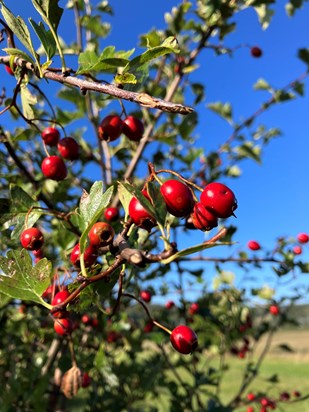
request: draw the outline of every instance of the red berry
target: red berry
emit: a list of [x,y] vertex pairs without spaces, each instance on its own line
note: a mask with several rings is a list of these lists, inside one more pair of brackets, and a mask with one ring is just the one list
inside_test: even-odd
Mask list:
[[205,208],[201,202],[197,202],[194,206],[193,213],[190,215],[194,226],[196,228],[203,231],[208,231],[217,226],[218,224],[218,218]]
[[144,327],[144,332],[146,333],[150,333],[153,329],[154,325],[152,321],[149,321]]
[[33,255],[37,258],[41,258],[39,259],[43,258],[44,254],[42,249],[36,249],[38,250],[34,250],[32,251]]
[[235,196],[233,192],[225,185],[218,182],[214,182],[207,185],[202,192],[200,200],[206,209],[219,218],[227,218],[234,214],[234,210],[236,210],[237,206],[237,201]]
[[91,379],[88,373],[86,372],[84,372],[81,379],[81,386],[84,388],[88,387],[91,383]]
[[250,241],[249,241],[247,245],[249,249],[255,251],[261,249],[261,247],[259,243],[256,241],[252,240]]
[[70,137],[66,137],[61,139],[58,143],[57,147],[59,152],[63,158],[70,160],[76,160],[79,156],[79,152],[80,148],[79,145],[74,138]]
[[252,407],[248,407],[246,411],[247,412],[254,412],[254,408]]
[[88,325],[92,323],[92,320],[90,316],[86,314],[84,314],[81,319],[83,324]]
[[45,290],[42,295],[42,298],[45,299],[50,300],[57,292],[58,288],[56,284],[51,284],[53,285],[49,285]]
[[119,209],[115,207],[108,207],[104,212],[104,216],[106,220],[113,222],[113,221],[117,221],[119,218]]
[[279,307],[276,305],[274,304],[269,307],[269,311],[272,315],[277,316],[280,312]]
[[171,300],[170,300],[166,302],[165,307],[168,309],[170,309],[175,306],[175,303]]
[[46,145],[51,146],[57,146],[58,140],[59,142],[60,135],[59,131],[56,128],[52,127],[46,127],[41,134],[43,140]]
[[97,327],[99,324],[99,322],[97,318],[93,318],[91,324],[92,327]]
[[119,116],[117,115],[109,115],[104,118],[100,124],[98,128],[98,135],[100,140],[110,141],[114,141],[115,140],[121,135],[123,128],[123,122]]
[[114,230],[112,226],[105,222],[98,222],[93,225],[88,234],[89,240],[91,245],[97,247],[103,247],[109,245],[113,242],[114,236]]
[[282,401],[286,401],[290,399],[290,394],[287,392],[282,392],[280,395],[280,400]]
[[110,331],[110,333],[109,331],[106,339],[108,343],[112,343],[117,341],[121,336],[120,334],[115,331]]
[[188,311],[190,315],[194,315],[194,314],[198,313],[199,309],[199,304],[197,303],[192,303],[190,306]]
[[300,246],[294,246],[293,251],[293,252],[295,255],[299,255],[302,254],[302,247]]
[[33,227],[28,229],[27,229],[22,232],[20,238],[21,243],[24,249],[31,250],[31,251],[40,249],[42,246],[44,242],[44,237],[42,233],[39,229]]
[[293,396],[296,397],[301,397],[301,393],[298,391],[293,391]]
[[64,302],[70,295],[69,291],[65,289],[63,290],[58,292],[54,297],[51,303],[53,305],[51,306],[56,306]]
[[144,131],[144,127],[143,122],[139,119],[133,116],[128,116],[123,122],[123,133],[132,141],[136,141],[136,142],[140,141],[143,136]]
[[253,47],[252,47],[250,51],[252,56],[256,58],[258,58],[262,56],[262,51],[260,47],[255,46]]
[[67,175],[67,168],[64,162],[60,157],[56,156],[50,156],[45,158],[44,157],[41,167],[43,175],[48,178],[56,181],[60,181],[65,179]]
[[[132,220],[135,225],[144,229],[150,232],[153,227],[156,226],[157,223],[155,219],[142,205],[137,199],[138,198],[134,197],[130,200],[128,211],[130,216]],[[147,191],[142,191],[143,195],[149,200],[150,200]]]
[[192,211],[194,204],[193,194],[189,188],[186,184],[182,182],[177,180],[171,179],[162,184],[160,190],[166,204],[168,212],[174,216],[179,217],[184,217],[189,215]]
[[265,407],[267,407],[269,404],[269,399],[267,398],[261,398],[260,400],[260,404]]
[[249,393],[247,394],[247,398],[249,401],[253,401],[255,398],[255,394],[251,393]]
[[180,353],[185,354],[189,354],[191,353],[197,348],[198,344],[198,340],[197,336],[193,330],[187,326],[183,325],[179,325],[174,329],[173,330],[170,335],[170,340],[172,344],[173,347]]
[[309,235],[305,233],[302,233],[298,234],[297,238],[300,243],[307,243],[309,240]]
[[[7,65],[6,63],[5,68],[6,72],[12,76],[14,76],[14,73],[10,66],[11,65]],[[14,66],[16,67],[15,63]]]
[[65,318],[59,318],[61,319],[56,319],[54,322],[54,329],[56,333],[62,336],[65,335],[69,334],[72,330],[72,323],[69,319]]
[[[95,262],[97,258],[97,248],[90,244],[85,250],[84,253],[84,261],[85,267],[88,267],[92,266]],[[74,246],[74,247],[71,253],[70,258],[73,265],[77,267],[80,267],[80,248],[79,243]]]
[[148,303],[149,301],[150,303],[151,297],[151,293],[149,291],[145,290],[144,290],[140,292],[140,296],[142,300]]

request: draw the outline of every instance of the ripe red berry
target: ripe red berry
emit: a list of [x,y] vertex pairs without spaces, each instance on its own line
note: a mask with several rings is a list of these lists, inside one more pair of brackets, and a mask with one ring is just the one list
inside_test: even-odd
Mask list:
[[140,298],[144,301],[148,303],[149,301],[150,303],[151,297],[151,293],[149,291],[145,290],[144,290],[140,292]]
[[175,303],[171,300],[170,300],[166,302],[165,307],[168,309],[170,309],[175,306]]
[[265,407],[267,407],[269,404],[269,399],[265,397],[264,397],[260,399],[260,404]]
[[301,393],[298,391],[293,391],[293,396],[299,398],[297,397],[301,397]]
[[256,58],[258,58],[262,56],[262,49],[260,47],[254,46],[252,46],[250,51],[252,56]]
[[143,122],[139,119],[133,116],[128,116],[123,122],[123,133],[132,141],[136,141],[136,142],[140,141],[143,136],[144,131],[144,127]]
[[154,325],[152,321],[149,321],[144,327],[144,332],[146,333],[150,333],[153,329]]
[[42,298],[45,299],[49,300],[57,293],[58,287],[56,284],[50,284],[45,290],[42,295]]
[[[5,68],[6,72],[12,76],[14,76],[14,73],[10,66],[11,65],[7,65],[6,63]],[[15,67],[15,64],[14,65]]]
[[254,408],[252,407],[248,407],[246,411],[247,412],[254,412]]
[[79,156],[79,152],[80,148],[79,145],[74,138],[70,137],[66,137],[61,139],[58,143],[57,147],[60,154],[63,158],[70,160],[76,160]]
[[302,254],[302,247],[300,246],[294,246],[293,251],[293,252],[295,255],[299,255]]
[[69,319],[65,318],[59,318],[61,319],[56,319],[54,322],[54,329],[56,333],[62,336],[65,335],[69,334],[72,330],[72,323]]
[[39,259],[43,258],[44,254],[42,249],[36,249],[38,250],[34,250],[32,251],[33,255],[37,258],[41,258]]
[[188,312],[190,315],[194,315],[194,314],[198,313],[199,309],[199,304],[197,303],[192,303],[189,308],[188,311]]
[[99,323],[98,319],[96,317],[94,318],[93,318],[91,322],[91,326],[95,328],[96,327],[98,327]]
[[302,233],[298,234],[297,238],[300,243],[307,243],[309,240],[309,235],[305,233]]
[[247,398],[249,401],[253,401],[255,398],[255,394],[251,393],[249,393],[247,394]]
[[105,222],[98,222],[93,225],[88,234],[89,240],[91,245],[97,247],[103,247],[109,245],[113,242],[114,236],[114,230],[112,226]]
[[86,314],[84,314],[81,319],[83,324],[88,325],[92,323],[92,320],[90,316]]
[[104,215],[105,219],[111,222],[117,221],[119,218],[119,209],[115,207],[109,207],[104,211]]
[[183,325],[179,325],[174,329],[173,330],[170,335],[170,340],[174,349],[183,354],[189,354],[191,353],[197,348],[198,344],[198,340],[197,336],[193,330],[187,326]]
[[217,182],[212,182],[205,187],[201,195],[200,201],[206,209],[219,218],[227,218],[234,214],[233,212],[237,209],[237,201],[235,196],[232,190],[225,185],[221,183]]
[[54,297],[51,303],[53,305],[51,306],[56,306],[64,302],[70,295],[69,291],[65,289],[60,291],[54,296]]
[[107,338],[106,339],[108,343],[112,343],[117,341],[121,336],[118,332],[114,331],[109,331],[107,335]]
[[193,213],[190,215],[192,220],[193,225],[198,229],[204,231],[208,231],[217,226],[218,224],[218,219],[214,214],[207,210],[201,202],[197,202],[194,206]]
[[[84,261],[85,267],[89,267],[93,265],[95,262],[97,258],[97,248],[90,244],[85,250],[84,253]],[[71,253],[70,258],[72,264],[76,267],[80,267],[80,247],[78,242],[74,247]]]
[[27,229],[22,232],[20,238],[21,243],[24,249],[31,250],[31,251],[40,249],[42,246],[44,242],[44,237],[42,233],[39,229],[33,227],[28,229]]
[[121,134],[123,130],[123,122],[119,116],[117,115],[109,115],[104,118],[101,122],[98,128],[98,135],[100,140],[111,141],[113,141],[117,139]]
[[282,401],[286,401],[290,399],[290,394],[287,392],[282,392],[280,395],[280,400]]
[[272,315],[277,316],[280,312],[279,307],[275,304],[274,304],[269,307],[269,311]]
[[43,140],[46,145],[51,146],[57,146],[58,140],[59,142],[60,135],[59,131],[56,128],[52,127],[46,127],[41,134]]
[[[144,229],[150,232],[153,227],[156,226],[157,223],[155,219],[142,205],[135,196],[130,200],[128,211],[130,216],[132,220],[135,225]],[[142,191],[143,195],[149,200],[150,200],[147,191]]]
[[60,181],[65,179],[67,175],[67,168],[64,162],[60,157],[56,156],[50,156],[45,158],[44,157],[41,167],[43,175],[48,178],[56,181]]
[[81,386],[84,388],[88,387],[91,383],[91,379],[88,373],[86,372],[84,372],[81,379]]
[[174,216],[179,217],[184,217],[189,215],[192,211],[194,204],[193,194],[189,188],[186,184],[177,180],[171,179],[162,184],[160,190],[166,204],[168,212]]
[[250,250],[256,251],[260,249],[261,249],[261,247],[259,243],[256,241],[253,240],[249,241],[247,245]]

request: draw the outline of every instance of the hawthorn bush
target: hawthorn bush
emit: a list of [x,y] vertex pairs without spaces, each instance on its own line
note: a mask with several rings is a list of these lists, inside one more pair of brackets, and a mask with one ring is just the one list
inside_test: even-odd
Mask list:
[[[258,160],[265,146],[280,132],[258,124],[258,116],[275,105],[303,94],[307,71],[281,89],[272,88],[264,80],[256,83],[256,89],[267,89],[271,96],[253,115],[241,121],[233,121],[231,105],[219,102],[208,104],[208,108],[228,121],[232,130],[230,136],[216,150],[207,152],[197,147],[194,132],[199,120],[198,109],[205,96],[205,84],[193,82],[191,75],[198,69],[199,58],[206,48],[213,49],[214,55],[233,54],[237,48],[225,47],[225,38],[238,27],[232,17],[251,7],[265,29],[269,23],[275,1],[263,0],[256,1],[208,0],[181,2],[165,15],[166,27],[152,30],[140,36],[141,54],[105,44],[111,27],[104,18],[114,12],[108,1],[70,1],[61,8],[57,0],[32,0],[30,16],[17,16],[7,1],[1,1],[1,16],[3,54],[0,61],[4,65],[3,86],[8,75],[15,79],[15,87],[2,91],[1,163],[0,315],[1,329],[1,411],[194,411],[271,410],[285,403],[300,403],[309,396],[296,390],[265,392],[259,388],[248,393],[248,388],[257,376],[273,335],[289,318],[289,309],[307,290],[296,290],[294,295],[274,300],[275,291],[266,287],[252,289],[251,295],[234,285],[231,273],[225,270],[225,263],[237,264],[240,270],[271,264],[278,278],[293,273],[308,273],[309,264],[300,257],[309,240],[307,233],[300,233],[297,238],[278,237],[271,251],[252,239],[236,255],[230,256],[228,248],[237,238],[235,215],[239,206],[231,178],[238,176],[241,162],[245,159]],[[234,355],[244,366],[233,397],[227,401],[220,390],[229,362]],[[77,33],[74,41],[61,32],[61,20],[71,15],[70,33]],[[250,58],[263,58],[263,51],[258,45],[247,45]],[[292,16],[306,1],[289,1],[285,10]],[[196,282],[202,292],[195,301],[188,299],[187,291]],[[211,290],[204,273],[211,264],[216,272]],[[309,64],[309,49],[299,49],[298,56],[305,64]],[[255,355],[257,344],[267,334],[267,341],[262,353]],[[227,250],[226,257],[215,257],[214,251],[218,245]],[[252,295],[260,297],[259,309],[251,303]]]

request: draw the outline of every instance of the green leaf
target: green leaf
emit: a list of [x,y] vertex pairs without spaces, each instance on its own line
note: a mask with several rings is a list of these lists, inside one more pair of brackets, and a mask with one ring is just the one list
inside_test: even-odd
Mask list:
[[302,60],[308,67],[307,66],[307,70],[309,70],[309,48],[303,48],[298,50],[298,58]]
[[86,246],[87,238],[89,231],[93,225],[103,214],[105,208],[106,208],[110,201],[114,191],[114,186],[110,186],[104,194],[103,191],[103,185],[102,181],[96,181],[92,186],[89,194],[85,192],[82,196],[80,203],[80,211],[83,221],[85,228],[80,238],[80,250],[82,254]]
[[262,78],[259,78],[255,84],[254,84],[253,88],[256,90],[272,90],[272,89],[268,82]]
[[153,60],[158,58],[164,55],[172,53],[177,53],[179,50],[177,41],[175,37],[171,36],[166,39],[161,45],[148,49],[147,51],[131,60],[124,69],[123,73],[129,72],[133,72],[137,70],[141,67]]
[[130,192],[119,182],[118,183],[118,191],[119,199],[125,212],[125,217],[129,216],[128,215],[128,210],[129,204],[131,200],[132,196]]
[[261,5],[254,7],[259,19],[259,21],[263,30],[267,29],[271,21],[272,16],[274,15],[274,11],[269,8],[268,5],[265,4],[261,4]]
[[5,294],[1,293],[0,294],[0,309],[7,305],[12,299],[11,297]]
[[33,59],[28,54],[21,50],[14,48],[4,48],[3,50],[8,54],[12,56],[15,56],[20,57],[26,61],[27,61],[35,65],[35,63]]
[[56,43],[52,34],[50,30],[46,30],[42,22],[41,21],[38,25],[32,18],[29,18],[29,21],[40,40],[47,56],[47,60],[51,60],[54,55],[55,55],[56,51]]
[[9,200],[5,199],[1,199],[0,206],[0,224],[4,225],[4,228],[8,228],[11,226],[15,226],[11,234],[11,239],[18,239],[20,235],[24,228],[26,216],[27,216],[27,223],[28,227],[32,227],[42,214],[41,210],[34,209],[29,213],[30,208],[34,207],[40,207],[39,202],[34,201],[21,187],[14,185],[10,185],[10,196]]
[[232,244],[228,242],[215,242],[213,243],[204,243],[189,247],[180,251],[168,258],[161,261],[164,264],[168,264],[175,260],[184,256],[190,255],[204,250],[210,248],[218,246],[228,245]]
[[14,34],[21,42],[26,48],[35,58],[37,61],[36,53],[33,47],[32,41],[31,40],[30,33],[26,24],[23,19],[19,16],[15,17],[9,9],[2,3],[1,6],[1,11],[4,18],[7,24]]
[[27,300],[39,303],[50,309],[52,307],[40,297],[47,287],[49,285],[52,267],[51,263],[45,258],[42,259],[32,268],[32,260],[29,253],[24,249],[21,250],[12,250],[8,252],[7,257],[0,256],[0,268],[3,273],[0,274],[0,292],[15,299]]
[[164,225],[164,221],[161,216],[157,213],[156,209],[148,199],[144,196],[140,190],[133,186],[128,183],[119,182],[119,185],[123,187],[126,190],[133,196],[137,198],[137,199],[146,210],[155,218],[157,222],[163,225]]
[[35,105],[37,102],[37,98],[35,95],[31,94],[30,90],[27,88],[25,84],[22,84],[21,87],[20,91],[22,107],[24,116],[28,119],[33,119],[34,117],[34,112],[31,106]]
[[213,103],[209,103],[207,106],[208,108],[216,113],[222,117],[230,123],[232,122],[232,108],[230,103],[215,102]]
[[59,7],[58,4],[59,0],[32,0],[33,5],[41,16],[45,22],[49,27],[51,24],[56,32],[63,12],[63,8]]
[[261,159],[260,155],[261,153],[261,149],[259,146],[255,146],[250,142],[245,142],[243,145],[239,146],[234,149],[237,154],[238,154],[240,158],[250,158],[260,164],[261,163]]
[[126,73],[122,74],[117,74],[114,79],[117,84],[136,84],[137,82],[136,76],[130,73]]

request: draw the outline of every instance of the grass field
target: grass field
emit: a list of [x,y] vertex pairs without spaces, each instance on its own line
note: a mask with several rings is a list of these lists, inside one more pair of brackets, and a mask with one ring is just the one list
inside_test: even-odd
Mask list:
[[[294,390],[298,391],[304,396],[309,394],[309,331],[305,330],[297,331],[281,331],[275,334],[270,345],[270,349],[262,364],[259,375],[248,388],[244,393],[248,393],[251,389],[254,392],[267,390],[270,396],[277,398],[281,392],[286,391],[290,393]],[[243,372],[243,360],[232,357],[226,361],[230,367],[222,383],[221,393],[223,399],[227,402],[235,395],[235,391],[239,386]],[[292,402],[280,403],[279,411],[294,412],[309,412],[309,398],[302,402]],[[266,342],[262,340],[257,349],[257,355],[260,353]],[[282,350],[279,345],[288,345],[291,351]],[[274,383],[270,381],[271,377],[275,378],[277,375],[278,381]],[[246,407],[237,409],[239,412],[246,411]],[[260,410],[259,406],[252,404],[256,411]],[[252,359],[257,359],[257,356]]]

